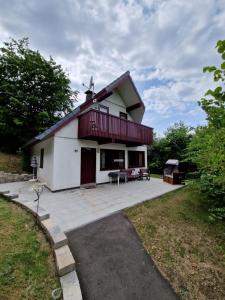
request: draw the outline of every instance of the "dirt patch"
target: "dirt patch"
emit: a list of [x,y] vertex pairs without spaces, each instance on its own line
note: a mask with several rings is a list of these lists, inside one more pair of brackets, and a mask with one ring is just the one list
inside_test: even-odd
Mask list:
[[8,172],[23,173],[22,168],[22,159],[20,155],[13,154],[9,154],[0,152],[0,171]]

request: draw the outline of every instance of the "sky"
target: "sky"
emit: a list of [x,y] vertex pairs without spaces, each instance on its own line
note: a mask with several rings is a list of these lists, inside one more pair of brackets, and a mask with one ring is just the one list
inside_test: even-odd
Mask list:
[[91,75],[94,79],[96,92],[126,71],[129,70],[146,107],[143,123],[152,127],[158,135],[162,135],[169,126],[176,122],[183,121],[188,125],[195,126],[205,124],[205,116],[197,102],[209,88],[214,87],[211,74],[203,74],[202,68],[207,65],[219,65],[220,58],[215,49],[216,42],[220,39],[225,39],[225,0],[90,0],[0,0],[0,45],[11,37],[17,39],[25,37],[29,37],[31,48],[39,50],[47,58],[51,55],[57,63],[62,65],[69,76],[72,88],[80,91],[78,104],[82,102],[84,89],[82,82],[88,84]]

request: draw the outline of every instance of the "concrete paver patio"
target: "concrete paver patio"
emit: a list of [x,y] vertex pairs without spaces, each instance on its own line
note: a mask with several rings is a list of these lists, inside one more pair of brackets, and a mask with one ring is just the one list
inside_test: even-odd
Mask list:
[[[124,184],[117,185],[113,184],[107,184],[99,185],[95,188],[91,189],[75,189],[53,193],[52,193],[46,187],[40,199],[40,206],[47,210],[50,214],[53,220],[60,226],[62,230],[66,232],[97,220],[125,208],[154,198],[181,187],[178,185],[171,185],[164,183],[161,179],[151,178],[151,180],[135,181]],[[16,182],[10,183],[0,184],[0,191],[6,190],[10,190],[11,193],[18,193],[21,202],[34,202],[36,196],[32,190],[33,182]]]

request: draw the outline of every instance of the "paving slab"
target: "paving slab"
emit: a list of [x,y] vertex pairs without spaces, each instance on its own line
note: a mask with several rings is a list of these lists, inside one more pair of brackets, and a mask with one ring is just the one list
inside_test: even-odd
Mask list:
[[[90,189],[75,189],[52,193],[46,187],[40,198],[40,206],[44,208],[49,213],[54,222],[59,225],[61,229],[65,232],[75,229],[123,209],[154,198],[181,187],[180,185],[171,185],[162,181],[161,179],[151,178],[150,182],[146,180],[140,181],[134,181],[126,183],[122,183],[118,186],[115,184],[107,184],[97,185],[96,188]],[[31,206],[35,205],[36,196],[32,189],[33,182],[16,182],[12,183],[4,183],[0,184],[0,190],[10,190],[10,193],[19,194],[19,200],[26,205]]]
[[91,300],[95,299],[102,300],[174,300],[179,299],[166,279],[165,280],[156,267],[151,258],[144,249],[141,241],[132,225],[126,217],[120,212],[67,233],[70,248],[76,261],[76,269],[79,279],[82,293],[84,300]]

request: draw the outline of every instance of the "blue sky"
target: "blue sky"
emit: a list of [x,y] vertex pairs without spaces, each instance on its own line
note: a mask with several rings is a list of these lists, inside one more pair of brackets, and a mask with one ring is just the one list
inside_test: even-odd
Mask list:
[[61,64],[69,75],[72,87],[81,91],[79,98],[79,104],[83,99],[83,91],[82,82],[88,83],[90,76],[93,75],[97,91],[103,87],[125,71],[130,70],[132,76],[146,106],[146,112],[143,122],[147,125],[154,127],[156,132],[161,135],[167,127],[181,120],[189,125],[196,126],[205,122],[204,114],[196,103],[213,84],[211,76],[202,72],[202,68],[207,65],[218,65],[220,61],[215,49],[216,42],[220,39],[225,39],[225,4],[224,0],[115,0],[47,0],[43,1],[31,0],[0,0],[0,45],[10,37],[16,38],[29,37],[32,48],[37,49],[46,57],[52,55],[56,62]]

